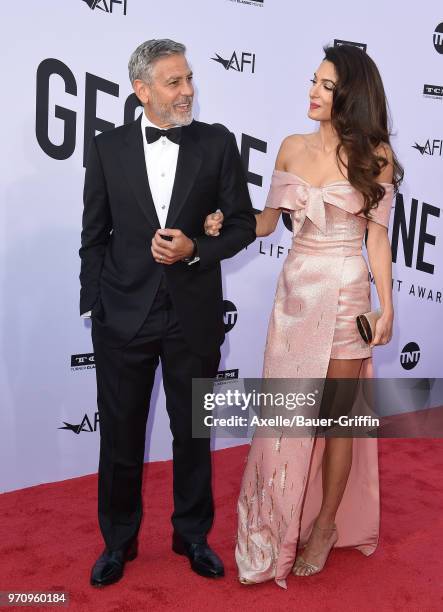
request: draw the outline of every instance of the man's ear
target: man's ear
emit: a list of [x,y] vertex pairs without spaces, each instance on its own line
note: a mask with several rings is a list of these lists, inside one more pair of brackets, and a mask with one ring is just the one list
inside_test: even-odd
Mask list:
[[140,101],[143,105],[147,104],[150,98],[150,92],[149,87],[146,82],[136,78],[132,84],[133,89],[135,94]]

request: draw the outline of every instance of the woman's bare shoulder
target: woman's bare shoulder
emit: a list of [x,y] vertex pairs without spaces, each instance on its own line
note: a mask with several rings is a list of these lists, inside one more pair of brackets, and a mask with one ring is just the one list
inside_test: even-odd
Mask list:
[[312,140],[314,136],[315,138],[315,133],[310,134],[293,134],[286,136],[282,142],[281,147],[293,149],[295,148],[306,147]]
[[285,171],[288,160],[291,159],[305,149],[309,144],[312,134],[291,134],[284,138],[281,144],[277,158],[276,164],[276,168]]

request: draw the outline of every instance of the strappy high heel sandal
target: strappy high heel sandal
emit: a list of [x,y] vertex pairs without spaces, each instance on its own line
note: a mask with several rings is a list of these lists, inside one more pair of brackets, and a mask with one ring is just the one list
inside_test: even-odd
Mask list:
[[329,555],[338,538],[336,525],[334,524],[332,527],[322,528],[314,524],[313,528],[323,532],[330,532],[329,541],[327,546],[323,552],[318,554],[319,561],[317,564],[309,563],[300,554],[297,558],[292,571],[296,576],[310,576],[322,571]]
[[242,577],[239,577],[239,582],[244,585],[251,585],[258,584],[258,583],[247,579]]

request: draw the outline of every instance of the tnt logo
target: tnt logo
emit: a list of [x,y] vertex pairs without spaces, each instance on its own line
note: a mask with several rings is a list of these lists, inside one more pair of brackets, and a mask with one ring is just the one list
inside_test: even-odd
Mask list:
[[417,343],[411,342],[405,345],[401,353],[400,358],[400,362],[402,366],[405,370],[410,370],[414,368],[418,364],[420,357],[420,348]]
[[127,0],[82,0],[86,2],[90,9],[93,10],[97,9],[107,13],[111,13],[116,12],[118,7],[120,6],[119,10],[126,16],[127,12]]
[[443,54],[443,23],[442,21],[435,29],[433,36],[433,41],[435,49],[439,54]]
[[249,72],[253,74],[255,73],[255,65],[256,57],[255,53],[248,52],[244,52],[238,53],[234,51],[229,59],[225,59],[216,53],[212,60],[218,63],[223,66],[227,70],[233,70],[239,72]]
[[235,325],[237,321],[238,315],[236,307],[233,303],[227,300],[224,300],[223,303],[224,312],[223,319],[224,317],[225,334],[232,330]]

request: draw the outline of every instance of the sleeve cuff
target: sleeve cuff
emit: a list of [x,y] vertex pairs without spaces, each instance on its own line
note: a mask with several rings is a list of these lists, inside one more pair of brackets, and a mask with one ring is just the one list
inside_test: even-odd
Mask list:
[[200,262],[200,257],[196,256],[197,257],[194,257],[191,261],[187,262],[187,265],[191,265],[198,262],[199,260]]

